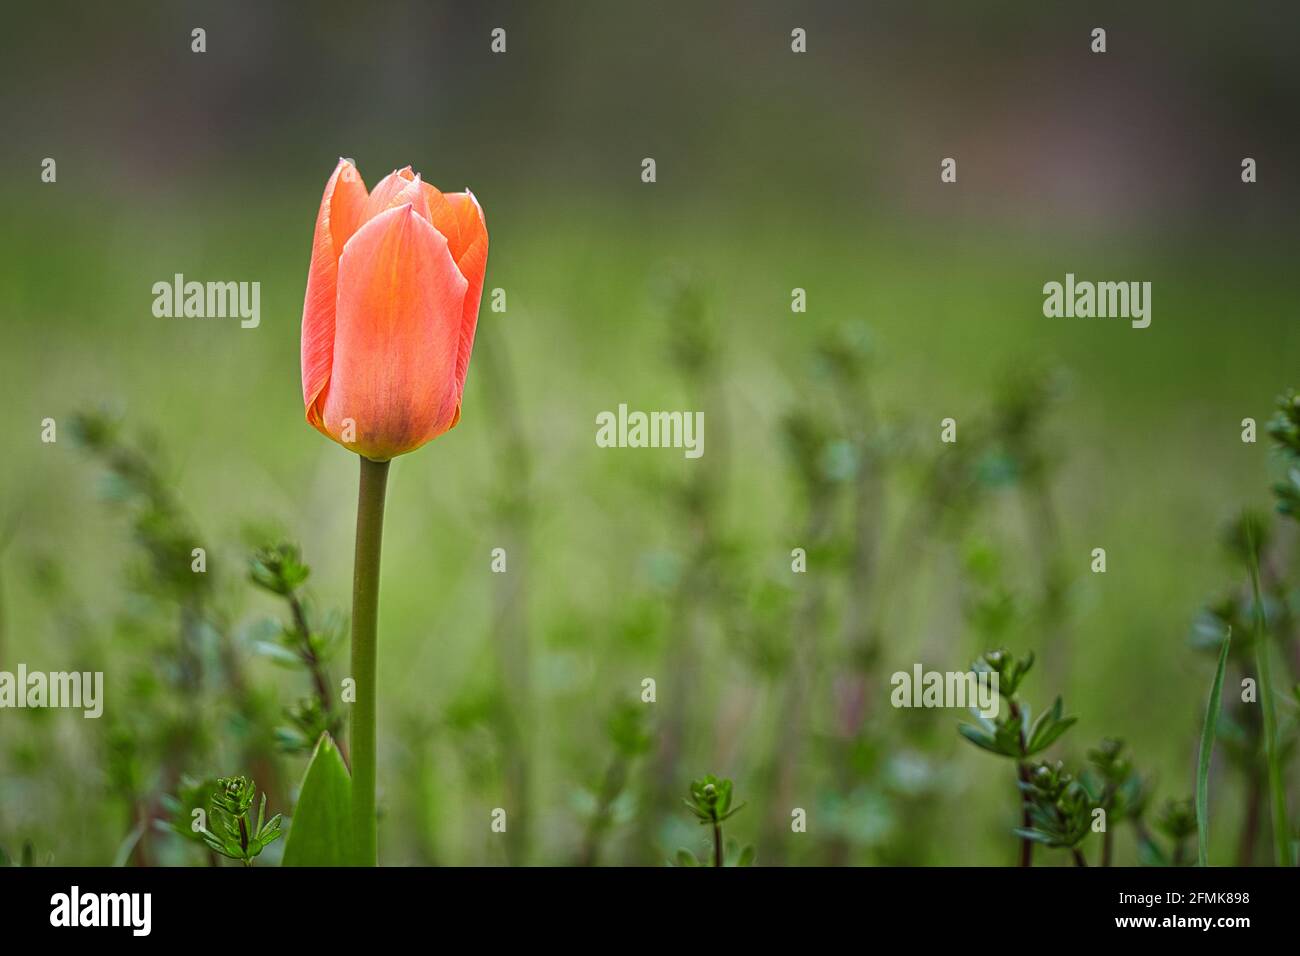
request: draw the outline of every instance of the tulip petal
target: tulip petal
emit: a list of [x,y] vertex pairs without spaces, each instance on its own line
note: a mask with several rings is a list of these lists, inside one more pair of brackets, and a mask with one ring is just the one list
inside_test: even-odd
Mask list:
[[329,377],[334,347],[335,314],[338,260],[346,243],[360,223],[362,210],[367,200],[366,188],[354,164],[341,158],[325,187],[318,213],[304,303],[301,338],[301,368],[303,396],[307,419],[318,428],[322,426],[315,402]]
[[482,210],[473,194],[468,191],[464,193],[443,195],[451,207],[457,224],[457,248],[453,247],[453,256],[461,273],[468,282],[463,308],[456,369],[457,389],[457,401],[456,422],[460,416],[460,399],[463,394],[475,337],[488,251],[488,235]]
[[461,337],[458,349],[456,378],[458,401],[453,427],[460,419],[460,398],[463,394],[475,337],[488,249],[488,236],[483,212],[472,192],[443,193],[425,182],[424,189],[428,197],[431,221],[447,239],[450,252],[468,283],[461,323]]
[[459,264],[465,253],[481,235],[486,238],[486,228],[482,211],[472,193],[444,193],[425,182],[423,188],[427,196],[431,221],[447,238],[453,258]]
[[409,188],[412,182],[418,181],[418,177],[409,165],[385,176],[371,191],[367,202],[361,214],[361,225],[380,213],[402,203],[397,202],[397,197]]
[[412,205],[413,210],[427,222],[431,222],[431,215],[425,190],[419,174],[415,174],[414,179],[408,183],[406,187],[399,192],[390,204],[390,208],[408,203]]
[[[459,402],[457,369],[467,283],[451,257],[446,238],[408,203],[379,213],[354,233],[340,260],[333,369],[322,402],[325,433],[365,456],[381,461],[411,450],[446,431],[454,423]],[[343,441],[348,418],[354,423],[355,441]]]

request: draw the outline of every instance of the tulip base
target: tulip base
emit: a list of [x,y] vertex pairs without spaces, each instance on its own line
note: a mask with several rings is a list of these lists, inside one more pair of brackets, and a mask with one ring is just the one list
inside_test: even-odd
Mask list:
[[384,510],[389,461],[376,462],[361,456],[355,553],[351,645],[351,676],[355,684],[355,699],[351,711],[352,813],[354,845],[354,864],[362,866],[377,866],[376,767],[376,678],[378,593]]

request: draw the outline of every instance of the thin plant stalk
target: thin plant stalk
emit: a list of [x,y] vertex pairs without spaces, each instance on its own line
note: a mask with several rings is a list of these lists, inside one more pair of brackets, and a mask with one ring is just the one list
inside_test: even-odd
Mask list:
[[[1033,856],[1033,841],[1022,837],[1018,865],[1022,867],[1031,867]],[[1030,798],[1027,792],[1022,791],[1021,795],[1022,809],[1022,829],[1032,829],[1033,823],[1030,811]],[[1030,777],[1028,764],[1023,760],[1017,760],[1017,775],[1022,784],[1028,784]],[[1020,724],[1020,709],[1018,703],[1012,699],[1010,705],[1013,718]],[[1023,753],[1026,743],[1022,722],[1022,729],[1020,735],[1020,745]]]
[[1198,835],[1198,865],[1202,867],[1208,866],[1208,779],[1218,720],[1220,712],[1222,688],[1231,638],[1230,627],[1221,647],[1207,705],[1199,750],[1196,789],[1196,811]]
[[356,865],[377,866],[376,774],[376,677],[378,596],[383,519],[389,461],[377,462],[361,456],[353,589],[351,669],[356,694],[351,716],[352,760],[352,814]]
[[1250,547],[1250,571],[1254,603],[1255,651],[1259,694],[1262,713],[1275,850],[1275,863],[1279,866],[1291,866],[1290,832],[1287,819],[1286,796],[1282,776],[1282,763],[1279,748],[1277,721],[1270,670],[1268,636],[1259,580],[1259,557],[1253,540]]
[[[287,597],[295,628],[300,641],[299,655],[308,671],[327,723],[333,722],[334,708],[327,675],[324,664],[317,655],[312,645],[310,629],[302,601],[296,591],[291,591]],[[350,758],[345,741],[336,740],[337,745],[344,764],[349,766]]]

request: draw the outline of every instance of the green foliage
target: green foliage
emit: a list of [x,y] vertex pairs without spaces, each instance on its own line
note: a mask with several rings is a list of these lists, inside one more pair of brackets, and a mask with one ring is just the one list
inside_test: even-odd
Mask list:
[[283,713],[289,723],[275,728],[275,738],[280,749],[285,753],[294,754],[310,753],[314,744],[324,734],[333,735],[340,733],[343,715],[325,710],[320,696],[302,697],[294,704],[285,708]]
[[257,794],[255,783],[246,777],[219,778],[211,797],[209,820],[210,826],[200,831],[205,844],[216,853],[247,866],[268,846],[280,837],[281,815],[277,814],[269,820],[265,819],[267,797],[262,793],[255,821],[251,811]]
[[[881,713],[869,704],[895,642],[929,641],[954,653],[1006,644],[1039,650],[1038,676],[1093,654],[1107,665],[1125,660],[1105,632],[1081,633],[1065,657],[1056,657],[1025,568],[1049,565],[1036,546],[1037,511],[1026,530],[999,511],[1061,460],[1046,444],[1044,411],[1055,397],[1039,380],[1006,381],[986,415],[961,418],[961,444],[932,457],[924,434],[886,401],[869,407],[866,388],[890,367],[839,333],[851,323],[835,321],[816,354],[818,391],[762,410],[783,429],[762,435],[770,447],[785,442],[794,489],[779,506],[808,521],[811,578],[791,578],[785,565],[748,577],[755,548],[770,548],[773,528],[749,519],[772,501],[745,485],[728,511],[711,507],[738,489],[717,483],[708,494],[681,480],[680,525],[628,564],[654,580],[610,611],[597,602],[576,610],[543,583],[520,622],[535,626],[530,652],[539,693],[519,719],[564,721],[560,758],[537,761],[535,793],[582,791],[581,817],[606,858],[640,863],[678,842],[671,825],[695,831],[674,807],[679,775],[629,771],[676,732],[680,740],[665,766],[681,768],[719,753],[737,761],[736,784],[758,807],[772,803],[764,755],[766,720],[782,728],[781,694],[805,663],[813,694],[804,703],[809,745],[803,757],[822,825],[798,845],[799,862],[951,861],[940,820],[953,809],[944,787],[949,729],[932,714]],[[330,816],[350,797],[346,787],[312,784],[313,775],[347,781],[346,756],[321,757],[318,740],[342,737],[342,708],[330,705],[328,662],[347,637],[340,618],[316,611],[305,589],[339,573],[338,559],[323,557],[314,577],[298,547],[272,536],[252,550],[245,574],[189,572],[189,544],[200,539],[175,480],[149,440],[133,441],[110,419],[87,416],[78,433],[108,474],[104,487],[134,538],[123,601],[89,609],[88,651],[108,654],[132,703],[93,728],[110,849],[162,798],[163,820],[152,820],[131,863],[196,863],[207,842],[190,827],[192,809],[207,809],[215,785],[193,776],[221,766],[254,767],[273,807],[284,803],[305,762],[283,756],[312,754],[296,810],[286,822],[286,858],[345,859],[350,837],[333,833],[309,854],[315,816]],[[1034,659],[993,650],[974,665],[998,673],[1005,705],[996,720],[973,719],[959,733],[1028,774],[1014,785],[1006,764],[992,764],[1031,818],[1013,833],[1041,848],[1088,849],[1083,810],[1104,807],[1110,829],[1133,830],[1142,862],[1187,863],[1193,859],[1186,807],[1173,800],[1149,815],[1150,788],[1117,740],[1071,751],[1073,722],[1058,698],[1041,707],[1023,698]],[[502,790],[509,745],[496,727],[512,699],[491,671],[496,658],[469,639],[448,642],[448,669],[433,668],[429,697],[412,705],[428,734],[421,790],[389,804],[385,853],[402,862],[427,862],[432,852],[412,838],[412,815],[432,830],[448,806]],[[1292,661],[1294,582],[1288,563],[1289,521],[1255,515],[1232,523],[1222,541],[1235,561],[1257,561],[1256,581],[1217,593],[1193,624],[1193,645],[1219,655],[1226,628],[1235,635],[1216,672],[1216,684]],[[1207,712],[1195,774],[1197,851],[1204,848],[1208,755],[1217,747],[1215,799],[1231,803],[1259,771],[1283,779],[1295,741],[1289,673],[1260,687],[1275,716],[1266,729],[1262,707],[1225,696],[1218,721]],[[700,647],[686,674],[699,676],[697,708],[673,727],[647,725],[652,708],[627,703],[593,719],[582,675],[612,666],[589,636],[610,633],[627,662],[620,682]],[[720,359],[704,294],[678,292],[671,343],[690,395],[715,387]],[[952,572],[960,556],[962,620],[979,642],[963,645],[943,628],[922,635],[907,629],[928,586]],[[29,753],[56,738],[32,732],[3,755],[5,797],[36,779]],[[694,783],[688,805],[701,826],[726,823],[741,808],[716,785],[708,808]],[[1273,432],[1298,490],[1295,397]],[[1202,697],[1175,662],[1163,691],[1189,712]],[[823,613],[806,648],[793,649],[787,636],[813,602]],[[249,628],[252,591],[275,598],[277,620]],[[1099,719],[1118,695],[1072,700],[1072,709]],[[721,839],[723,865],[752,862],[754,849]],[[615,840],[628,821],[644,821],[657,843]],[[234,620],[259,655],[251,660],[223,629]],[[1189,741],[1154,753],[1163,775]],[[286,666],[311,689],[303,693],[263,664]],[[1268,783],[1260,844],[1272,833],[1267,807],[1280,805]],[[988,843],[973,835],[960,851],[983,861]],[[50,598],[51,616],[75,617],[75,602]],[[393,603],[413,623],[418,590]],[[738,676],[758,678],[725,694],[706,694]],[[282,749],[253,764],[253,748],[272,742]],[[667,800],[652,806],[645,783],[666,788]],[[458,616],[479,598],[467,582],[463,607],[447,607]],[[450,558],[435,573],[453,583],[458,569]],[[447,514],[447,534],[459,543],[458,515]],[[872,564],[900,571],[875,580]],[[26,834],[5,832],[15,851]],[[1278,510],[1295,518],[1281,491]],[[742,437],[737,455],[754,453]]]
[[1087,755],[1090,766],[1084,769],[1081,778],[1095,805],[1105,809],[1108,828],[1121,822],[1141,818],[1149,795],[1146,783],[1123,754],[1124,742],[1113,738],[1105,738],[1098,747],[1088,751]]
[[1155,814],[1154,827],[1158,834],[1168,841],[1169,847],[1165,847],[1147,827],[1140,813],[1134,820],[1138,839],[1138,858],[1141,865],[1165,867],[1190,865],[1193,861],[1188,851],[1189,842],[1198,832],[1198,826],[1194,798],[1167,798]]
[[1157,826],[1160,831],[1171,839],[1177,841],[1183,841],[1197,832],[1196,812],[1194,803],[1191,798],[1174,799],[1170,798],[1162,806],[1157,817]]
[[[260,739],[246,731],[257,726],[262,697],[245,689],[242,666],[229,638],[218,563],[175,489],[161,442],[151,433],[129,434],[117,417],[104,411],[73,414],[70,426],[74,441],[102,467],[101,495],[115,512],[127,516],[135,546],[125,567],[126,598],[117,616],[85,622],[87,644],[96,629],[107,626],[114,664],[124,669],[120,679],[130,692],[131,706],[112,710],[103,726],[100,754],[114,796],[132,806],[132,830],[117,846],[136,865],[193,860],[193,850],[162,837],[176,837],[193,846],[193,832],[168,825],[174,804],[193,782],[186,772],[228,760],[248,765],[261,759]],[[204,564],[197,564],[198,548],[203,548]]]
[[303,561],[298,545],[289,542],[276,541],[256,546],[249,557],[249,578],[252,583],[283,600],[289,612],[289,623],[267,622],[262,630],[270,632],[269,639],[255,640],[254,647],[259,654],[277,665],[302,671],[310,678],[314,693],[283,709],[288,724],[275,729],[275,738],[282,751],[293,754],[309,754],[323,733],[337,739],[341,737],[344,721],[343,713],[335,707],[328,666],[342,645],[347,632],[347,620],[338,612],[319,619],[299,590],[310,575],[310,567]]
[[[733,794],[733,785],[730,779],[719,778],[711,774],[691,782],[689,790],[690,796],[684,803],[696,818],[699,824],[711,826],[713,830],[714,848],[714,866],[752,866],[756,856],[756,850],[751,844],[741,848],[735,841],[723,841],[721,824],[741,810],[746,804],[732,806]],[[692,866],[705,865],[688,849],[679,849],[674,859],[678,866]]]
[[1268,430],[1285,465],[1285,478],[1273,487],[1278,512],[1300,522],[1300,392],[1289,390],[1277,398],[1275,415],[1268,424]]
[[999,679],[999,693],[1008,700],[1015,696],[1023,679],[1034,665],[1035,657],[1031,651],[1022,659],[1017,659],[1004,649],[988,651],[971,665],[976,674],[988,672],[998,673]]
[[701,824],[716,824],[726,820],[743,808],[745,803],[731,808],[733,786],[731,780],[718,778],[712,775],[690,782],[690,799],[682,801],[697,818]]
[[1020,760],[1036,755],[1047,749],[1078,720],[1074,716],[1063,716],[1063,702],[1058,696],[1052,707],[1034,717],[1030,705],[1014,698],[1016,692],[1033,663],[1032,653],[1022,660],[1015,659],[1006,651],[998,650],[989,652],[973,663],[972,668],[976,673],[997,673],[999,677],[999,691],[1010,706],[1000,707],[996,718],[990,719],[972,710],[976,724],[960,724],[958,730],[965,738],[977,746],[990,752]]
[[310,568],[302,562],[299,548],[292,543],[281,542],[258,547],[250,557],[250,578],[257,585],[277,595],[286,596],[292,595],[310,576]]
[[[729,838],[724,841],[723,867],[752,867],[756,860],[756,847],[751,844],[742,845],[736,840]],[[678,848],[670,864],[679,867],[701,867],[713,865],[701,859],[693,852],[684,848]]]
[[[1034,717],[1031,706],[1016,694],[1034,662],[1033,654],[1019,660],[1004,650],[989,651],[971,665],[976,674],[998,674],[1000,692],[1006,703],[993,720],[972,709],[976,724],[959,724],[958,731],[968,740],[984,750],[1015,759],[1022,802],[1022,825],[1012,832],[1022,840],[1021,865],[1032,864],[1031,844],[1073,850],[1077,864],[1086,864],[1077,846],[1090,831],[1091,810],[1097,803],[1087,786],[1067,771],[1062,761],[1029,763],[1029,759],[1051,747],[1078,719],[1072,716],[1064,716],[1062,699],[1058,696],[1051,707]],[[1118,749],[1105,743],[1100,755],[1106,772],[1117,774]]]
[[1027,781],[1018,782],[1018,786],[1027,799],[1031,827],[1014,829],[1017,836],[1051,847],[1074,849],[1090,832],[1092,801],[1086,789],[1066,771],[1063,763],[1058,761],[1054,763],[1041,762],[1031,766]]

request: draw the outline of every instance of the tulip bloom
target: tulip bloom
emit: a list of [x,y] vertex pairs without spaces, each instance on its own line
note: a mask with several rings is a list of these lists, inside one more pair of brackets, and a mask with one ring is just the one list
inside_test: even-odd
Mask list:
[[317,218],[302,320],[301,351],[302,390],[307,421],[328,437],[371,460],[382,462],[415,449],[457,425],[474,338],[488,250],[488,237],[483,212],[472,193],[441,193],[408,167],[389,174],[369,194],[353,163],[341,159],[326,185]]
[[360,475],[352,608],[351,672],[356,694],[351,711],[351,824],[354,864],[368,866],[377,864],[376,791],[376,692],[379,574],[387,477],[390,459],[419,447],[457,424],[474,339],[489,242],[482,210],[471,193],[443,194],[406,167],[387,176],[369,194],[352,162],[341,159],[325,188],[317,219],[302,322],[301,369],[305,417],[315,428],[359,455]]

